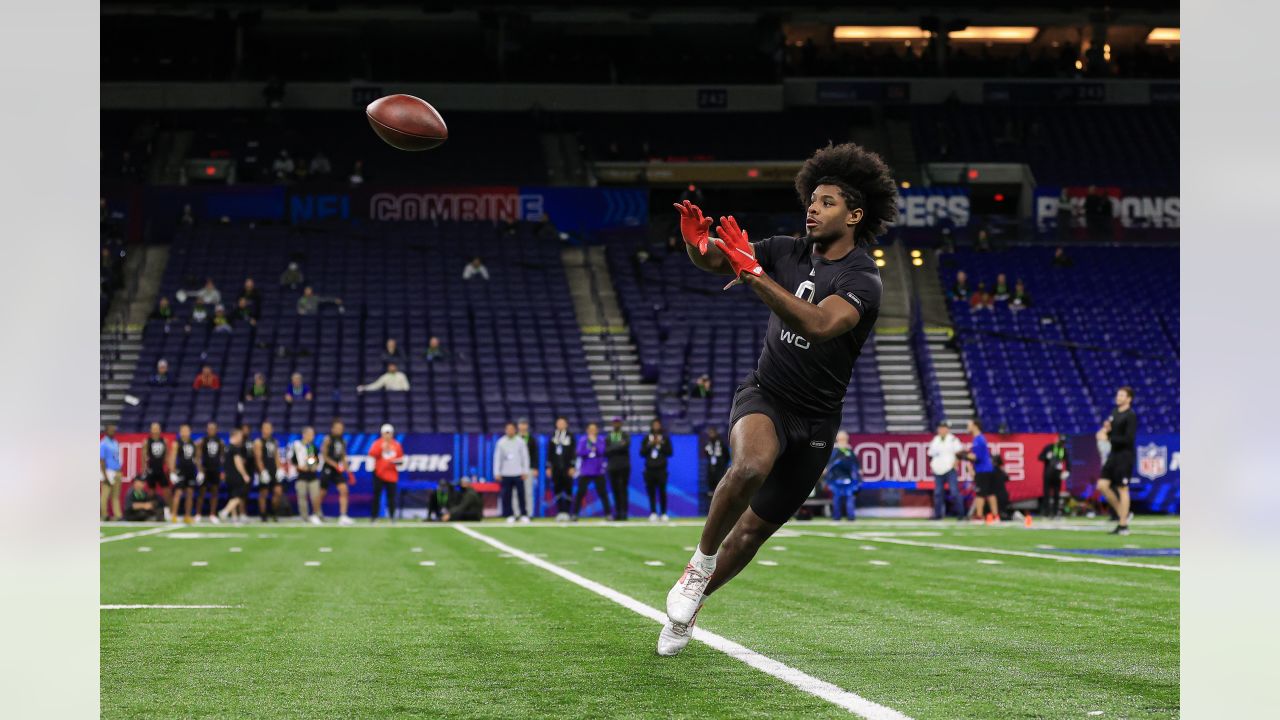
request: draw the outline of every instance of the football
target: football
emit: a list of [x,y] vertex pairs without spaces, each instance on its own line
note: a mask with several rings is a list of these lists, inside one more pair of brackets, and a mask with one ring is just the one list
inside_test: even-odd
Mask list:
[[366,113],[370,125],[379,137],[393,147],[407,151],[423,151],[437,147],[448,139],[448,131],[444,119],[429,103],[417,97],[403,94],[396,94],[380,98],[367,106]]

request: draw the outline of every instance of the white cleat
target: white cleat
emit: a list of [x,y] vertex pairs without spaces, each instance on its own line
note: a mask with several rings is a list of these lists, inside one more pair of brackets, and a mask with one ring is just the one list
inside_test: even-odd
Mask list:
[[508,523],[512,523],[516,522],[516,518],[513,514],[512,516],[508,516],[504,521]]
[[211,524],[221,524],[221,521],[217,515],[211,515],[207,518]]
[[344,526],[349,526],[354,524],[354,521],[350,517],[346,515],[342,515],[339,519],[338,524]]
[[681,577],[669,592],[666,601],[666,611],[669,619],[674,625],[691,624],[702,603],[706,586],[711,577],[695,567],[690,563]]
[[664,522],[668,522],[669,520],[669,516],[665,513],[660,516],[661,521]]
[[322,521],[319,515],[316,514],[312,514],[309,519],[309,522],[314,525],[321,525]]
[[[694,616],[687,624],[675,623],[668,619],[660,632],[657,645],[657,655],[662,656],[674,656],[680,653],[688,644],[692,638],[697,612],[695,611]],[[701,606],[697,608],[700,612]]]
[[528,523],[532,522],[530,517],[526,515],[527,516],[522,516],[519,521],[519,522],[524,523]]
[[658,520],[658,515],[655,513],[650,513],[649,517],[648,518],[649,522],[657,522]]

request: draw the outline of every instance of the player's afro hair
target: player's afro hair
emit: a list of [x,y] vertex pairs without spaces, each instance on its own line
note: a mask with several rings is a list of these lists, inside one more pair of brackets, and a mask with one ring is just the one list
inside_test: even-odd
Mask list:
[[819,149],[803,165],[795,179],[795,187],[802,205],[807,206],[816,187],[823,184],[832,184],[840,188],[842,196],[851,209],[862,208],[864,216],[855,229],[855,245],[871,245],[897,218],[897,189],[890,170],[878,154],[850,142]]

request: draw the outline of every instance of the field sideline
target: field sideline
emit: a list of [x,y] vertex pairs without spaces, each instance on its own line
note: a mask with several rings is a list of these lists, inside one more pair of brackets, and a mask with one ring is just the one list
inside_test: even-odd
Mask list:
[[[1179,715],[1178,520],[1138,518],[1129,537],[1109,536],[1100,522],[1037,523],[1033,528],[903,520],[792,523],[766,545],[753,565],[709,601],[698,622],[728,646],[693,643],[679,658],[656,657],[657,618],[573,582],[571,575],[651,610],[660,608],[699,534],[699,521],[509,525],[492,522],[443,527],[416,522],[347,528],[279,524],[170,526],[109,524],[101,529],[101,696],[103,717],[530,717],[711,717],[1169,718]],[[825,695],[804,690],[805,684],[757,668],[782,667],[835,691]],[[841,706],[832,696],[865,699],[867,706]],[[764,660],[749,666],[745,653]]]

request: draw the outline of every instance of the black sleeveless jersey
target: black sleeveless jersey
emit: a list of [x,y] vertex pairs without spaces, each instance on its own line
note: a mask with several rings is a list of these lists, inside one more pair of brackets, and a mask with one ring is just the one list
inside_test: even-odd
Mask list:
[[202,463],[205,474],[221,472],[226,448],[220,438],[216,436],[207,436],[200,441],[202,454]]
[[346,454],[346,447],[344,438],[340,436],[329,435],[327,446],[325,453],[327,458],[335,462],[340,463],[345,460]]
[[162,471],[165,463],[168,448],[167,441],[162,438],[156,439],[152,438],[148,438],[146,442],[146,462],[149,469],[155,471]]
[[194,440],[185,440],[177,439],[176,466],[185,472],[194,473],[196,469],[195,465],[197,446]]
[[786,236],[775,236],[752,244],[760,265],[773,280],[804,301],[817,305],[833,294],[854,307],[860,313],[860,320],[852,330],[822,343],[811,342],[789,327],[774,313],[770,314],[764,347],[759,358],[757,369],[748,382],[754,381],[776,398],[804,416],[825,417],[840,411],[851,379],[854,364],[877,319],[881,300],[882,282],[873,258],[865,247],[856,248],[839,260],[831,260],[812,253],[812,244],[807,240]]
[[279,454],[279,441],[273,436],[269,438],[262,438],[262,466],[259,470],[266,470],[274,476],[277,466]]

